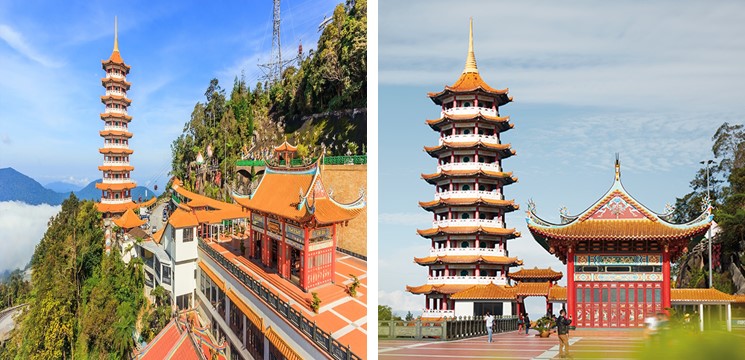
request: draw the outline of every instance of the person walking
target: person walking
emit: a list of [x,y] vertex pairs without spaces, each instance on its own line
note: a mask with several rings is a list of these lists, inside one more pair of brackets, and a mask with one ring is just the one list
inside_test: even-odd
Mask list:
[[528,332],[531,326],[530,319],[528,313],[526,313],[528,312],[524,313],[523,318],[525,329],[525,333],[527,337],[528,333]]
[[562,358],[570,357],[569,350],[568,333],[569,329],[572,319],[566,317],[566,310],[562,309],[559,316],[556,321],[557,330],[559,341],[559,357]]
[[494,316],[492,315],[487,311],[485,317],[485,323],[488,335],[488,342],[491,343],[492,341],[492,337],[493,331],[492,327],[494,320]]

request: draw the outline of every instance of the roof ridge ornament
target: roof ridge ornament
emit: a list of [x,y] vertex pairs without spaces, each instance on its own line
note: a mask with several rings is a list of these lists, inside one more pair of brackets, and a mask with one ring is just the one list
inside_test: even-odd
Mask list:
[[473,20],[471,16],[470,20],[469,35],[469,45],[466,63],[463,73],[478,73],[478,70],[474,52],[473,39]]
[[616,153],[615,156],[615,180],[616,182],[620,181],[620,164],[619,153]]

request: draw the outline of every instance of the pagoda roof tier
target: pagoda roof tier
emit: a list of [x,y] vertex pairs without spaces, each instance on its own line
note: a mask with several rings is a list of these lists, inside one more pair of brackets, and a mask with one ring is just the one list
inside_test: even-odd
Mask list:
[[323,155],[311,165],[299,168],[283,168],[267,166],[264,174],[256,190],[249,196],[241,196],[233,194],[235,201],[240,205],[252,211],[274,215],[299,222],[315,221],[321,224],[329,224],[348,221],[360,214],[366,205],[363,189],[361,189],[359,198],[351,203],[345,204],[337,202],[326,192],[322,179],[322,168],[318,165],[322,164]]
[[100,136],[105,137],[109,136],[118,137],[130,138],[134,135],[131,132],[118,130],[103,130],[99,131]]
[[125,64],[123,60],[119,51],[114,51],[110,57],[110,58],[106,60],[102,60],[102,68],[105,70],[112,66],[121,68],[127,75],[132,67],[126,64]]
[[480,110],[475,114],[451,114],[445,111],[441,117],[437,119],[430,119],[426,120],[426,124],[436,131],[440,131],[446,125],[454,123],[473,122],[487,123],[496,125],[499,131],[503,132],[513,128],[515,124],[509,123],[510,117],[508,116],[502,117],[489,115]]
[[432,184],[436,184],[438,181],[452,177],[465,177],[469,178],[476,177],[481,177],[493,179],[498,179],[502,181],[504,185],[508,185],[517,182],[518,178],[512,176],[512,172],[503,172],[482,168],[476,169],[453,169],[449,170],[441,169],[439,172],[431,174],[422,174],[421,177],[426,181]]
[[499,107],[513,100],[508,95],[508,89],[495,89],[488,85],[481,77],[478,70],[474,53],[473,38],[473,24],[471,19],[469,31],[469,45],[465,67],[461,75],[453,85],[445,86],[444,91],[433,93],[428,93],[428,95],[436,104],[441,105],[444,98],[454,94],[458,94],[471,93],[476,94],[480,93],[489,95],[496,98]]
[[483,226],[477,226],[439,226],[434,228],[424,229],[425,230],[418,229],[417,233],[421,236],[428,238],[439,235],[485,234],[489,235],[504,236],[510,239],[520,237],[521,234],[513,228],[507,228]]
[[427,284],[419,286],[406,286],[406,291],[410,292],[413,294],[425,294],[438,293],[447,295],[456,293],[467,289],[473,287],[473,285],[467,284],[433,284]]
[[132,154],[133,150],[132,149],[124,148],[115,148],[103,147],[105,148],[100,148],[99,151],[102,154]]
[[578,249],[590,243],[607,243],[619,241],[649,243],[657,247],[668,246],[672,262],[680,254],[691,239],[702,237],[711,225],[713,217],[710,206],[698,217],[691,222],[679,224],[670,222],[669,219],[672,212],[661,214],[655,213],[631,197],[621,184],[620,177],[620,163],[616,159],[616,171],[614,183],[608,191],[597,201],[587,209],[577,215],[562,214],[563,223],[557,224],[551,223],[540,218],[535,214],[535,207],[531,204],[527,213],[527,224],[536,241],[547,250],[563,261],[570,246]]
[[497,256],[479,255],[441,255],[439,256],[432,256],[421,258],[414,258],[415,262],[420,265],[447,264],[473,264],[478,263],[498,265],[504,265],[517,266],[522,265],[523,262],[516,257]]
[[490,283],[485,285],[476,285],[464,290],[458,292],[451,295],[449,299],[462,300],[514,300],[516,297],[515,288],[509,286],[497,285],[493,283]]
[[135,167],[131,166],[115,166],[101,165],[103,166],[98,166],[98,170],[101,171],[124,172],[129,171],[133,171]]
[[116,214],[119,213],[123,213],[127,210],[133,207],[136,207],[136,204],[130,201],[131,202],[119,203],[115,204],[101,203],[102,202],[96,203],[96,207],[99,212],[104,213],[112,213]]
[[563,286],[555,285],[554,285],[550,287],[548,295],[548,300],[551,301],[559,301],[559,302],[568,300],[567,299],[567,288]]
[[457,141],[445,139],[440,145],[429,147],[425,146],[424,149],[429,155],[436,158],[444,152],[448,152],[453,150],[468,149],[493,150],[499,153],[502,160],[516,154],[516,151],[511,149],[511,144],[499,144],[491,143],[478,139],[470,141]]
[[546,269],[540,269],[536,267],[532,269],[528,269],[522,268],[515,272],[508,273],[508,277],[516,281],[533,280],[558,281],[563,277],[563,274],[560,272],[552,270],[550,267]]
[[127,106],[131,105],[132,100],[126,97],[127,96],[111,95],[104,95],[100,97],[100,98],[103,104],[106,104],[112,101],[116,102],[120,102],[126,104]]
[[551,283],[547,281],[545,282],[522,282],[518,283],[515,287],[515,291],[516,295],[521,296],[548,296]]
[[122,78],[110,76],[111,77],[107,77],[101,78],[101,82],[103,86],[110,85],[108,84],[114,83],[119,84],[123,86],[128,90],[131,88],[131,83]]
[[114,224],[124,229],[129,229],[137,227],[142,225],[147,222],[142,219],[136,214],[134,212],[130,206],[120,218],[113,220]]
[[107,113],[100,113],[100,118],[103,120],[107,120],[110,118],[116,118],[128,121],[132,120],[132,116],[127,115],[129,114],[114,112],[109,112]]
[[510,212],[519,209],[519,204],[515,204],[514,200],[506,200],[492,199],[488,197],[480,197],[466,198],[442,198],[426,202],[419,202],[419,205],[426,210],[431,211],[441,207],[454,206],[462,206],[485,205],[503,208],[505,212]]

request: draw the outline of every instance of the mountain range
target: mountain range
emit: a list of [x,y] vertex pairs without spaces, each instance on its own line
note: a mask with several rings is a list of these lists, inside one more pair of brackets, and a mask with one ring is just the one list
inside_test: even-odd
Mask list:
[[[83,188],[76,191],[74,190],[77,186],[70,184],[58,182],[48,184],[47,187],[42,186],[39,182],[19,172],[12,168],[2,168],[0,171],[0,201],[17,201],[26,203],[32,205],[47,204],[52,205],[59,205],[69,196],[70,192],[74,193],[79,199],[86,200],[99,200],[101,196],[101,190],[95,188],[95,184],[101,182],[101,179],[94,180]],[[140,197],[144,200],[151,197],[155,194],[152,190],[142,186],[138,186],[132,190],[132,198],[137,201]]]

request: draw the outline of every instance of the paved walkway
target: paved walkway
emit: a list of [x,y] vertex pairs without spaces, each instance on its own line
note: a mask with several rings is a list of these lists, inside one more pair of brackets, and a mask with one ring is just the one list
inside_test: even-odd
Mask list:
[[[492,343],[488,343],[486,336],[475,338],[445,342],[439,341],[379,340],[379,359],[387,359],[527,359],[551,359],[558,358],[558,339],[554,333],[548,338],[542,338],[512,331],[507,333],[495,334]],[[634,351],[642,344],[642,332],[635,330],[583,330],[570,333],[571,351],[575,359],[631,359]]]

